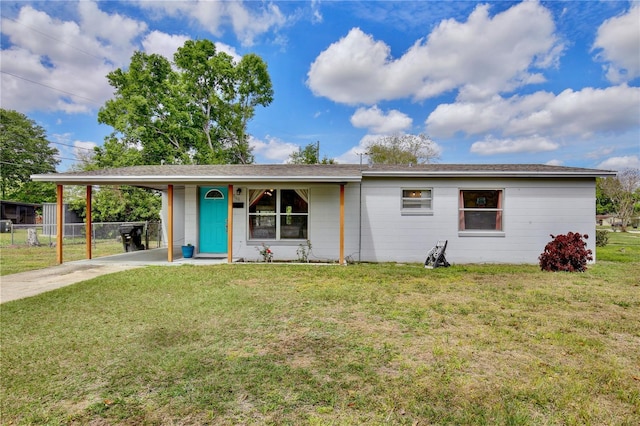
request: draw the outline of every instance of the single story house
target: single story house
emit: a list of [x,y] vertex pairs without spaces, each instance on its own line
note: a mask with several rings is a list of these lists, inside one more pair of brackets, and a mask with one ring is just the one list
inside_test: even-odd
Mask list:
[[28,203],[12,201],[0,200],[0,220],[6,220],[10,221],[14,224],[36,224],[37,214],[37,210],[42,207],[40,204]]
[[448,240],[447,259],[453,263],[536,263],[551,235],[563,234],[571,231],[589,235],[588,246],[595,254],[595,181],[597,177],[614,176],[615,172],[592,169],[542,165],[506,164],[438,164],[398,166],[394,165],[177,165],[141,166],[32,176],[33,180],[55,182],[58,186],[58,206],[62,203],[63,185],[87,185],[87,203],[91,203],[91,185],[133,185],[161,191],[163,200],[162,215],[164,239],[168,249],[168,260],[172,261],[182,244],[194,244],[196,256],[222,256],[232,262],[240,259],[257,260],[263,244],[269,246],[276,260],[296,260],[298,249],[308,241],[312,244],[311,260],[386,262],[423,262],[428,250],[439,240]]

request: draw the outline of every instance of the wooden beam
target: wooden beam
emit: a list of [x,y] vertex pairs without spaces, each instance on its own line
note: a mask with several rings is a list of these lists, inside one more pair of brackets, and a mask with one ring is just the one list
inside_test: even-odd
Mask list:
[[87,184],[86,191],[86,259],[92,259],[92,186]]
[[345,184],[340,184],[340,219],[339,229],[340,227],[339,236],[339,262],[342,266],[345,262],[344,250],[345,232]]
[[173,211],[173,205],[174,191],[173,185],[168,185],[168,202],[167,226],[168,242],[167,240],[168,256],[168,262],[173,262],[174,258],[173,253],[174,236]]
[[232,263],[233,251],[233,209],[234,187],[231,183],[228,186],[228,207],[227,230],[227,246],[228,244],[227,253],[228,253],[227,258],[228,263]]
[[56,215],[56,250],[57,264],[63,264],[63,236],[64,232],[63,191],[63,186],[58,184],[56,190],[57,194]]

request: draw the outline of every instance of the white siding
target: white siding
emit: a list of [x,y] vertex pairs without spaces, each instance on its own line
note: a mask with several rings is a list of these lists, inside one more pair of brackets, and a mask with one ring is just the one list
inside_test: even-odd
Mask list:
[[[589,248],[595,253],[595,181],[591,179],[586,180],[522,179],[465,179],[426,180],[364,180],[363,185],[363,214],[362,261],[396,261],[423,262],[427,251],[439,240],[448,240],[446,255],[449,262],[462,263],[536,263],[546,244],[551,239],[550,235],[571,232],[587,233],[591,238],[587,240]],[[458,231],[458,202],[459,190],[472,188],[495,189],[504,189],[503,222],[504,231],[493,236],[472,236]],[[433,188],[433,216],[402,216],[400,210],[401,188]]]
[[[173,218],[174,253],[178,253],[175,250],[185,243],[185,191],[181,188],[174,189]],[[166,191],[162,191],[162,206],[161,213],[162,229],[164,245],[166,246],[168,241],[168,230],[167,226],[168,220],[168,195]]]
[[[247,210],[247,196],[248,191],[246,187],[242,186],[234,186],[233,203],[242,203],[242,208],[233,208],[233,239],[232,256],[235,260],[240,257],[249,258],[249,259],[257,253],[255,249],[247,250],[247,218],[246,214]],[[242,193],[238,194],[236,193],[239,188]]]
[[193,244],[195,247],[195,252],[198,253],[199,242],[198,221],[198,193],[196,185],[187,185],[184,190],[184,244]]

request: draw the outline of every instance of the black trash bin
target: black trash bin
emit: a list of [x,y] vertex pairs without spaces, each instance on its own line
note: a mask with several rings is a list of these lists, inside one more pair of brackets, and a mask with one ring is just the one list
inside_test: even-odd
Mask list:
[[141,250],[145,250],[145,246],[142,242],[142,238],[144,231],[144,225],[122,224],[119,228],[122,240],[123,246],[124,251],[127,252]]

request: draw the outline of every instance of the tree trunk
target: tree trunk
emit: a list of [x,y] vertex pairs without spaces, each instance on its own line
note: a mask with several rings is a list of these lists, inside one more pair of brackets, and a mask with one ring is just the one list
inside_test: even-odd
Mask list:
[[37,232],[36,228],[28,228],[27,231],[27,245],[32,246],[39,246],[41,245],[38,239]]

